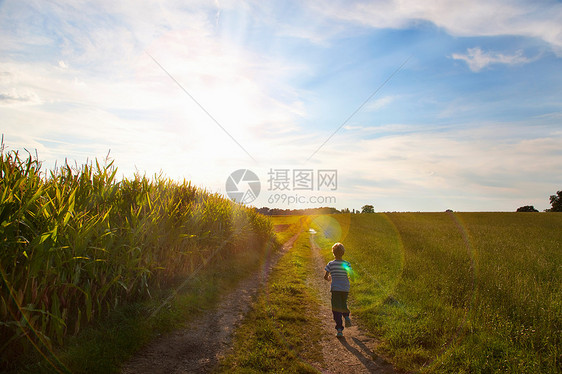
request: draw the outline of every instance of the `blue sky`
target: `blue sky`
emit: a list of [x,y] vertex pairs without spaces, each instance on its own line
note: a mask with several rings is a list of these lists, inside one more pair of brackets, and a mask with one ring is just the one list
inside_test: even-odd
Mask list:
[[[0,1],[0,127],[7,149],[36,150],[46,169],[67,159],[80,163],[105,158],[109,151],[124,178],[137,172],[153,176],[156,172],[177,180],[187,179],[213,192],[226,193],[225,182],[232,171],[248,168],[258,174],[262,190],[252,205],[302,208],[326,205],[359,209],[363,204],[374,204],[376,211],[510,211],[527,204],[542,210],[549,207],[548,197],[562,187],[562,3],[555,1],[302,1],[272,2],[250,1],[59,1]],[[337,170],[337,189],[268,190],[270,170],[305,170]],[[282,202],[281,196],[299,198],[300,203]]]

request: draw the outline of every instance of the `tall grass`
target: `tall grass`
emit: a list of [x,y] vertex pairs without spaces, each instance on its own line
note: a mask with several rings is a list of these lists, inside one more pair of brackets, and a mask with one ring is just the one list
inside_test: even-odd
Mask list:
[[235,204],[219,195],[194,187],[188,182],[179,183],[160,177],[151,179],[138,175],[132,179],[116,180],[117,171],[112,162],[87,164],[80,167],[72,167],[67,164],[52,171],[43,172],[39,161],[31,156],[23,157],[17,152],[5,152],[3,147],[0,152],[0,340],[0,369],[31,349],[48,350],[55,344],[61,344],[67,335],[76,333],[87,323],[99,318],[120,305],[150,297],[156,291],[176,284],[202,266],[222,261],[238,251],[262,251],[273,234],[270,222],[251,209]]

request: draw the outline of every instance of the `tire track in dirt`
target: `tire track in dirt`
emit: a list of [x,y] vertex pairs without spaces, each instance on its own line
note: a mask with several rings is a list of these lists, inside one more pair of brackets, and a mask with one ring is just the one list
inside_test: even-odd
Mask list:
[[299,232],[286,242],[281,250],[268,256],[261,269],[237,285],[235,289],[223,297],[216,308],[204,315],[190,322],[189,327],[164,335],[156,339],[138,353],[122,367],[121,374],[166,374],[209,373],[216,369],[222,357],[226,355],[231,347],[233,333],[251,307],[253,300],[259,289],[263,287],[271,271],[283,255],[291,248],[301,232]]
[[381,374],[400,373],[394,369],[392,365],[383,358],[375,354],[377,340],[368,336],[357,324],[357,320],[353,315],[353,310],[351,310],[352,327],[344,329],[344,338],[337,338],[331,309],[330,292],[330,283],[323,279],[325,260],[321,257],[319,248],[315,243],[313,235],[310,235],[310,244],[313,256],[313,270],[308,280],[310,286],[318,291],[320,299],[320,317],[323,322],[322,327],[324,331],[322,345],[324,364],[312,364],[323,373],[343,373],[347,374],[366,373],[377,373]]

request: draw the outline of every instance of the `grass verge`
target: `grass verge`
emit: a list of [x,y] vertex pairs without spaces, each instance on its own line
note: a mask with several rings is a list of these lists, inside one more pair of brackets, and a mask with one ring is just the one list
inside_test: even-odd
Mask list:
[[[319,343],[322,333],[320,328],[321,324],[317,317],[319,308],[306,284],[307,269],[312,258],[308,232],[302,232],[293,247],[280,260],[270,275],[267,285],[259,294],[252,309],[235,333],[233,350],[221,363],[220,372],[237,373],[288,372],[299,373],[315,373],[319,372],[309,363],[322,361],[322,350]],[[294,226],[289,226],[286,230],[294,230]]]

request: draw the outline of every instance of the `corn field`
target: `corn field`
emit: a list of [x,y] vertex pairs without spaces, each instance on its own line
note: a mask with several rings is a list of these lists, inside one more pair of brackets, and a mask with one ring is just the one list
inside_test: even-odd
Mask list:
[[151,179],[138,175],[131,179],[116,181],[117,168],[111,162],[86,164],[80,167],[72,167],[67,164],[52,171],[43,172],[39,161],[30,155],[24,158],[16,151],[5,152],[0,148],[0,355],[0,368],[15,355],[24,353],[35,345],[42,348],[62,343],[67,335],[76,333],[87,323],[101,317],[118,306],[150,297],[151,293],[174,284],[190,275],[194,270],[209,263],[218,262],[239,251],[262,251],[273,235],[270,221],[250,209],[236,204],[223,197],[192,186],[189,182],[179,183],[159,177]]

